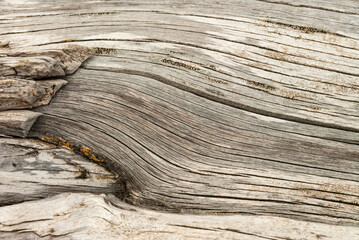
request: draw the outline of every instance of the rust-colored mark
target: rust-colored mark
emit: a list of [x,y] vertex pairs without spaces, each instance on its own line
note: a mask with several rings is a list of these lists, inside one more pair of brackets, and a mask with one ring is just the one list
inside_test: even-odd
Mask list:
[[297,30],[308,34],[313,33],[331,34],[334,35],[344,37],[346,36],[337,33],[333,33],[328,31],[316,28],[310,27],[301,26],[297,25],[290,24],[278,22],[267,20],[264,22],[268,23],[273,24],[284,27],[291,28],[295,30]]
[[101,180],[105,180],[114,178],[110,175],[99,174],[101,175],[96,175],[95,178]]
[[270,85],[258,82],[247,80],[247,83],[254,86],[267,90],[272,91],[276,90],[276,88]]
[[314,110],[318,110],[322,109],[318,106],[312,105],[310,105],[308,106],[307,107]]
[[161,62],[163,62],[163,63],[178,67],[180,67],[195,71],[199,71],[200,69],[196,67],[192,66],[189,65],[181,62],[175,61],[168,59],[162,59]]
[[299,97],[306,98],[307,98],[306,95],[297,93],[296,92],[284,89],[281,89],[276,92],[278,92],[280,96],[290,99],[298,99]]
[[120,12],[92,12],[88,13],[84,13],[72,14],[68,16],[104,16],[117,14]]
[[54,144],[58,146],[64,146],[70,149],[74,152],[80,153],[80,154],[84,156],[88,159],[97,162],[104,162],[104,157],[101,155],[94,153],[94,151],[87,147],[73,144],[71,141],[68,141],[62,138],[55,137],[51,136],[47,133],[46,134],[42,139],[47,142]]
[[80,152],[85,156],[91,160],[98,162],[104,162],[104,159],[99,157],[102,157],[99,155],[96,156],[92,150],[86,147],[82,146],[80,149]]
[[113,55],[117,55],[119,52],[119,50],[118,49],[110,48],[95,47],[94,50],[95,55],[109,56]]
[[213,83],[215,83],[223,85],[228,85],[229,83],[223,80],[221,80],[217,78],[205,76],[205,79]]
[[272,58],[284,61],[289,61],[288,57],[289,56],[285,54],[280,52],[272,51],[267,50],[266,53],[266,55]]

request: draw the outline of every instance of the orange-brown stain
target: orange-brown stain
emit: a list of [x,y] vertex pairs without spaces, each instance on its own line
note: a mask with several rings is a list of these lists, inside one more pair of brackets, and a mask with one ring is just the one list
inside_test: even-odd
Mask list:
[[62,138],[55,137],[51,136],[47,133],[46,134],[43,138],[44,141],[54,144],[58,146],[64,146],[72,150],[73,151],[79,151],[82,155],[91,160],[98,162],[104,162],[104,158],[102,155],[98,155],[93,152],[90,148],[83,146],[72,144],[71,141],[68,141]]

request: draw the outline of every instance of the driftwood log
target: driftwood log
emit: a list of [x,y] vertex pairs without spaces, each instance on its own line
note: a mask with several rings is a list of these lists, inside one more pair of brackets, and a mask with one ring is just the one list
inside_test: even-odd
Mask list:
[[359,2],[350,0],[338,1],[290,0],[182,1],[33,1],[1,1],[0,27],[0,136],[0,239],[206,239],[359,239]]

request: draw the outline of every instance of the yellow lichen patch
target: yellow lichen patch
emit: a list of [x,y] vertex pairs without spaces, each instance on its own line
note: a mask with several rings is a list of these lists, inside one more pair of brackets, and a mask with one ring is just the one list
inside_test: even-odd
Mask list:
[[91,149],[90,149],[86,147],[82,146],[80,149],[80,152],[84,155],[90,159],[94,161],[100,162],[104,162],[105,161],[101,158],[96,157],[96,156]]
[[71,144],[71,142],[70,141],[66,141],[66,140],[60,138],[59,145],[60,145],[70,148]]
[[68,141],[62,138],[55,137],[51,136],[47,133],[43,138],[44,141],[54,144],[58,146],[64,146],[71,149],[71,150],[75,152],[79,152],[84,156],[89,159],[98,162],[104,162],[104,157],[100,155],[95,154],[90,148],[83,146],[76,145],[71,143],[71,141]]
[[44,141],[52,143],[58,145],[58,140],[59,142],[58,138],[50,136],[49,134],[46,134],[43,138]]
[[57,145],[60,146],[64,146],[69,148],[72,149],[71,146],[71,142],[69,141],[67,141],[61,138],[53,137],[48,134],[46,134],[43,138],[43,140]]

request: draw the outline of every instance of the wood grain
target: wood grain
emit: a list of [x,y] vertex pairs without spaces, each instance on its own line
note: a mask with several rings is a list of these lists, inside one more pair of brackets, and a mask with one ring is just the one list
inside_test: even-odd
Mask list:
[[311,223],[282,218],[263,216],[262,217],[237,215],[227,216],[214,216],[182,215],[156,212],[132,206],[117,200],[112,194],[108,196],[79,193],[65,193],[49,198],[0,208],[0,240],[15,239],[62,239],[80,239],[84,240],[101,239],[158,239],[162,240],[173,239],[240,239],[244,240],[283,239],[357,239],[359,232],[357,227],[329,226],[319,223]]
[[14,136],[21,137],[26,137],[29,131],[36,119],[42,114],[26,110],[16,111],[10,110],[12,111],[6,111],[0,112],[0,135]]
[[63,86],[68,82],[62,79],[46,80],[39,82],[34,81],[29,79],[15,78],[6,78],[0,80],[0,111],[12,109],[28,109],[49,103],[53,95]]
[[[335,233],[349,232],[353,239],[358,238],[359,210],[359,3],[355,1],[274,0],[200,1],[75,1],[20,1],[15,4],[5,0],[0,17],[0,59],[9,63],[9,58],[41,58],[48,55],[50,49],[52,59],[61,59],[64,74],[71,74],[85,61],[75,74],[63,78],[68,82],[49,105],[33,109],[42,114],[29,132],[29,136],[60,145],[58,139],[87,148],[82,153],[91,160],[105,164],[108,169],[119,176],[117,197],[133,205],[164,211],[186,214],[220,214],[272,219],[277,218],[304,223],[315,229],[317,225],[330,227],[339,226]],[[72,55],[61,49],[71,48],[70,43],[84,46],[84,51],[71,51]],[[266,234],[258,238],[276,239],[284,236]],[[4,73],[14,76],[12,64]],[[66,73],[67,65],[73,64],[74,68]],[[337,236],[331,232],[326,238]],[[31,77],[36,77],[31,71],[27,71]],[[305,234],[303,238],[316,238]],[[251,240],[259,236],[250,235]],[[240,236],[227,235],[236,239]],[[217,219],[231,219],[226,216]],[[84,61],[89,54],[94,55]],[[73,63],[72,58],[80,59]]]
[[91,163],[84,158],[75,154],[68,149],[61,148],[57,148],[52,145],[37,140],[0,138],[0,183],[0,206],[9,205],[40,198],[44,198],[64,192],[77,192],[106,193],[116,194],[119,190],[116,184],[116,177],[101,167]]
[[99,71],[89,66],[111,62],[116,64],[116,57],[97,57],[88,62],[76,74],[67,78],[69,82],[57,96],[51,104],[36,110],[44,114],[34,125],[28,136],[40,138],[48,134],[86,145],[105,156],[111,169],[112,162],[118,163],[112,168],[120,168],[126,175],[127,201],[137,205],[183,212],[264,214],[269,215],[287,215],[292,218],[347,224],[358,224],[358,170],[359,145],[343,142],[357,142],[358,134],[354,132],[316,127],[258,115],[215,102],[161,82],[160,76],[132,70],[116,72],[113,68]]
[[[173,66],[192,73],[184,80],[173,78],[171,82],[212,99],[239,108],[269,116],[294,121],[358,131],[358,72],[358,39],[350,34],[355,34],[355,26],[348,24],[344,27],[342,21],[355,21],[359,16],[316,9],[301,9],[301,20],[292,14],[284,21],[270,16],[277,15],[276,11],[289,12],[294,6],[265,3],[261,1],[253,1],[249,4],[243,4],[239,1],[219,5],[209,1],[200,2],[196,7],[184,4],[182,8],[178,2],[161,5],[155,3],[128,5],[109,1],[101,4],[101,10],[96,10],[96,3],[83,5],[80,12],[75,5],[64,5],[60,8],[38,5],[38,12],[49,12],[36,17],[32,4],[28,14],[24,9],[22,15],[12,20],[6,20],[6,10],[4,14],[3,27],[0,31],[0,38],[13,42],[9,47],[19,49],[29,47],[51,47],[70,42],[74,42],[89,46],[100,47],[99,52],[121,52],[126,50],[143,55],[149,55],[154,66],[165,63],[173,74]],[[331,19],[330,15],[342,16],[341,22],[324,27],[324,19],[319,17],[324,11],[327,15],[325,19]],[[254,9],[260,5],[263,12],[258,15]],[[161,68],[152,67],[150,71],[162,71]],[[34,24],[24,24],[30,18]],[[135,62],[136,68],[141,68],[142,64]],[[260,17],[271,11],[266,19]],[[318,15],[317,19],[311,19],[314,14]],[[237,12],[244,13],[238,17]],[[59,30],[62,34],[54,34]],[[272,6],[266,9],[265,5]],[[229,9],[230,4],[233,10]]]

